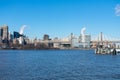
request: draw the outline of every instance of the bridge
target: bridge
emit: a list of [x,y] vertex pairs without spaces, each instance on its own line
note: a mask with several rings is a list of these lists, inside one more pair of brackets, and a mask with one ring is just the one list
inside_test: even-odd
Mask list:
[[[120,43],[120,38],[113,38],[113,37],[110,39],[108,39],[108,36],[103,35],[102,31],[100,34],[101,35],[96,36],[96,39],[94,39],[90,42],[95,42],[104,43],[108,42],[106,43]],[[109,36],[109,38],[110,38],[110,37]]]
[[91,41],[91,43],[120,43],[120,41]]
[[101,31],[100,35],[97,36],[97,39],[93,39],[91,42],[92,45],[95,46],[99,43],[102,44],[112,45],[116,45],[116,47],[119,47],[120,45],[120,38],[116,39],[109,39],[106,37],[105,39],[105,34],[104,36],[102,32]]

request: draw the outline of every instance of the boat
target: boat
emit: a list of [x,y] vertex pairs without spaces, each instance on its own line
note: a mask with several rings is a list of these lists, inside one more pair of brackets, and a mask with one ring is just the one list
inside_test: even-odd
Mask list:
[[120,49],[112,48],[108,46],[101,45],[97,45],[96,49],[95,50],[95,54],[107,54],[118,55],[116,54],[120,52]]
[[98,54],[110,54],[111,52],[111,48],[109,47],[104,47],[104,45],[97,45],[96,50],[95,48],[95,53]]

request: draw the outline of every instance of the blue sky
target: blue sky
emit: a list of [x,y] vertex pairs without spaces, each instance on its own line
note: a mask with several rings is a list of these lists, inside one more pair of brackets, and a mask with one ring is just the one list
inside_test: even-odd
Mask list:
[[37,37],[38,38],[42,38],[44,34],[49,34],[51,38],[58,37],[60,38],[68,36],[71,33],[73,33],[78,36],[80,35],[80,32],[81,28],[86,27],[86,33],[89,34],[96,35],[102,32],[107,35],[111,35],[115,37],[119,37],[120,33],[120,14],[119,16],[120,10],[120,0],[0,0],[0,24],[1,26],[5,24],[9,25],[9,29],[11,32],[15,31],[19,31],[21,26],[23,25],[27,25],[26,29],[25,29],[24,33],[31,38]]

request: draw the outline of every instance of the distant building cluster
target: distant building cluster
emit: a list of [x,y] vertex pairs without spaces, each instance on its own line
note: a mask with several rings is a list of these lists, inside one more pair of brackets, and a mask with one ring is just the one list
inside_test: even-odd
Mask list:
[[15,31],[12,33],[9,32],[9,27],[6,25],[4,25],[0,27],[0,44],[1,48],[5,48],[12,47],[12,46],[21,44],[22,45],[26,45],[27,41],[26,40],[27,37],[25,35],[21,34],[20,33]]
[[0,46],[1,46],[0,48],[12,48],[27,49],[25,48],[30,49],[39,49],[48,48],[48,49],[50,48],[55,49],[53,48],[58,49],[66,49],[81,48],[90,48],[91,44],[90,45],[91,39],[91,35],[85,34],[85,29],[84,27],[81,31],[81,33],[79,37],[76,37],[72,32],[70,36],[66,38],[60,39],[57,37],[56,37],[53,39],[50,38],[48,34],[44,34],[43,37],[43,39],[36,39],[38,38],[32,39],[32,40],[27,37],[23,34],[24,30],[25,26],[26,27],[25,25],[21,27],[21,28],[20,32],[15,31],[12,33],[9,32],[9,27],[6,25],[4,25],[0,27]]

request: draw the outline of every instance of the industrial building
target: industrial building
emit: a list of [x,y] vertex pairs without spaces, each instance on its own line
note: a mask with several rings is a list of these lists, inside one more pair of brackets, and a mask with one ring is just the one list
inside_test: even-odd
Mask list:
[[87,28],[82,28],[81,31],[81,33],[79,37],[79,47],[84,48],[90,48],[91,37],[92,36],[85,33],[86,29]]
[[83,37],[82,39],[83,36],[81,34],[79,37],[79,41],[80,39],[79,43],[79,47],[88,48],[90,48],[91,36],[92,35],[89,35],[85,34],[84,37],[84,42],[82,42]]
[[82,27],[81,32],[79,37],[74,37],[70,40],[72,40],[72,44],[70,44],[74,47],[72,48],[90,48],[91,37],[92,36],[85,33],[86,29],[87,28],[83,28]]

